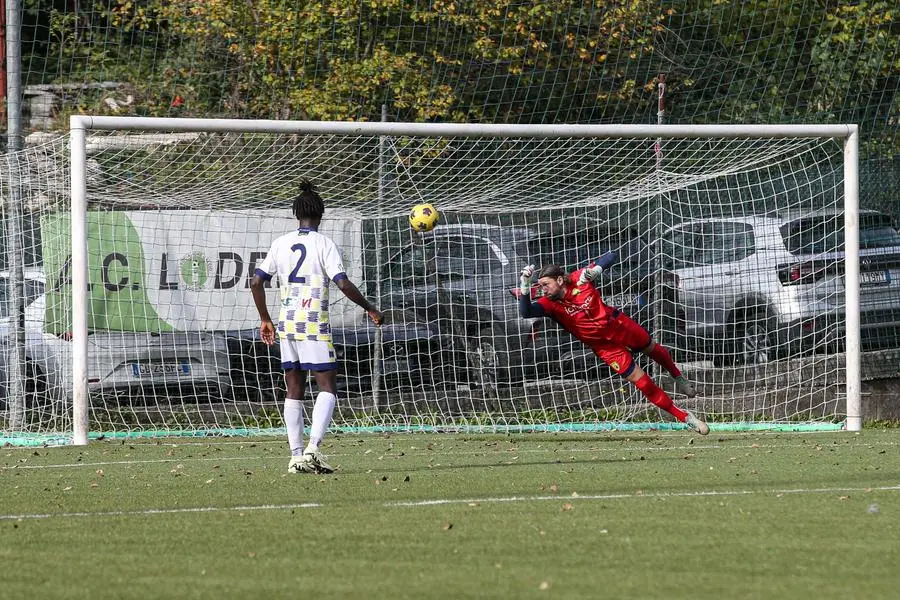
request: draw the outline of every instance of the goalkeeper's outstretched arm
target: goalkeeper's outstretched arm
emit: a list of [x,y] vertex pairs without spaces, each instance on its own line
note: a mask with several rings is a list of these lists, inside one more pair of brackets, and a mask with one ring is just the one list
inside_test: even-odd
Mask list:
[[518,299],[518,303],[519,313],[522,318],[534,318],[546,316],[545,310],[538,304],[531,301],[531,280],[535,269],[534,265],[528,265],[522,271],[520,278],[520,293]]
[[519,313],[522,318],[534,318],[546,316],[546,312],[539,304],[532,302],[529,294],[520,294],[518,302],[519,309]]
[[613,251],[609,251],[601,256],[594,265],[582,269],[578,279],[578,285],[583,285],[588,282],[593,283],[598,280],[601,273],[617,261],[617,254]]

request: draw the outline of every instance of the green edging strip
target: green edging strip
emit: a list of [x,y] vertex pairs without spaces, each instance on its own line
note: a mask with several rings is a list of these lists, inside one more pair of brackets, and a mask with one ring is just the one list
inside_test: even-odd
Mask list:
[[[469,434],[514,433],[553,433],[651,431],[685,431],[688,427],[681,423],[667,422],[663,423],[587,423],[508,425],[461,425],[345,426],[332,428],[331,432],[348,434],[403,433],[446,433]],[[190,431],[173,431],[157,430],[126,432],[90,433],[89,440],[115,440],[161,438],[240,437],[267,436],[286,436],[285,428],[252,429],[246,428],[222,428]],[[805,423],[789,424],[767,423],[710,423],[711,433],[728,432],[768,431],[775,432],[808,432],[839,431],[844,429],[844,423]],[[18,436],[0,437],[0,446],[29,447],[68,445],[72,443],[71,435],[49,434],[23,434]]]

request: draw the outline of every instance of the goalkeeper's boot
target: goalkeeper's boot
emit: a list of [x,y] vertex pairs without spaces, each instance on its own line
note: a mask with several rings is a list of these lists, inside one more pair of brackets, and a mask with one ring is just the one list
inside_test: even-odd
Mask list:
[[708,425],[702,420],[697,417],[691,412],[687,410],[687,416],[684,423],[691,429],[701,435],[707,435],[710,430]]
[[327,474],[333,473],[334,471],[333,467],[328,464],[323,454],[317,450],[313,451],[308,450],[304,452],[302,457],[301,470],[308,473]]
[[303,472],[303,456],[292,456],[289,463],[288,468],[288,473],[294,474],[298,473]]
[[693,398],[697,396],[697,390],[694,384],[683,375],[679,375],[675,380],[676,388],[679,393],[689,398]]

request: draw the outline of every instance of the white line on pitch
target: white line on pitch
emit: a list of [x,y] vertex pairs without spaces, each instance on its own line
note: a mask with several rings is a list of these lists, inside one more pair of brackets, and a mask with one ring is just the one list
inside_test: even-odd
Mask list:
[[122,465],[135,465],[198,462],[214,462],[241,461],[254,462],[278,459],[284,461],[283,457],[265,456],[235,456],[233,457],[176,457],[161,459],[131,460],[119,461],[81,462],[77,463],[41,465],[28,465],[24,464],[0,466],[0,470],[48,469],[86,467],[98,467]]
[[[636,493],[566,496],[559,495],[495,497],[460,499],[438,499],[415,501],[382,503],[383,507],[421,507],[457,504],[490,503],[535,502],[551,501],[608,500],[650,498],[730,497],[756,495],[840,493],[882,491],[900,491],[900,485],[865,488],[822,488],[767,490],[739,490],[683,492]],[[4,515],[0,515],[0,521],[38,519],[94,517],[138,516],[192,513],[205,513],[278,510],[315,508],[323,506],[318,503],[244,506],[232,507],[204,507],[173,509],[151,509],[128,511],[81,512]]]
[[642,498],[717,497],[757,495],[839,493],[845,492],[900,491],[900,485],[866,488],[822,488],[767,490],[740,490],[681,492],[640,493],[629,493],[594,495],[589,494],[573,496],[556,495],[496,497],[461,499],[440,499],[384,503],[385,507],[413,507],[458,504],[558,501],[635,499]]
[[207,513],[296,509],[304,509],[322,507],[317,503],[304,503],[300,504],[270,505],[227,507],[203,507],[172,509],[151,509],[128,511],[78,512],[8,515],[0,515],[0,520],[18,520],[60,518],[93,517],[129,516],[159,515],[186,513]]

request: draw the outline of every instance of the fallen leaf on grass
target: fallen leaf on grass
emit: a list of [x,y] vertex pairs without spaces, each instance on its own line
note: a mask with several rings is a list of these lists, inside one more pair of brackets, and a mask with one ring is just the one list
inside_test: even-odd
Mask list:
[[563,512],[568,511],[573,509],[573,505],[570,503],[566,503],[562,506],[561,511]]

